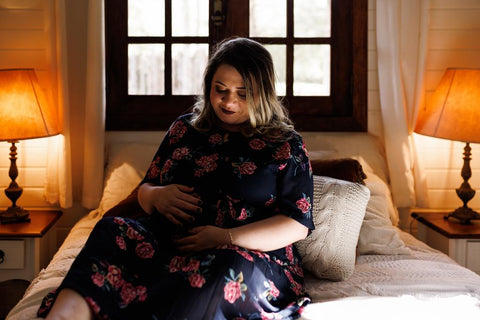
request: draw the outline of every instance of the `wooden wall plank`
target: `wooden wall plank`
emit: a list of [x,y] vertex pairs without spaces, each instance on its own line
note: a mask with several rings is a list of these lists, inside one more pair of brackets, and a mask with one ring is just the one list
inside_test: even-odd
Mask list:
[[[463,205],[462,201],[458,197],[454,189],[450,190],[429,190],[428,194],[429,200],[430,208],[435,208],[442,209],[446,208],[453,209]],[[476,195],[469,203],[468,201],[468,206],[474,209],[478,210],[480,207],[480,196]]]
[[431,10],[429,26],[430,30],[443,30],[466,29],[476,29],[480,28],[480,9],[467,9],[465,10]]
[[42,0],[0,0],[0,8],[1,10],[12,9],[43,9],[44,5]]
[[[456,68],[480,68],[480,51],[472,50],[432,50],[427,53],[426,69],[431,70],[444,70],[449,67]],[[479,34],[480,37],[480,31]]]
[[428,46],[430,50],[480,50],[480,40],[478,42],[479,30],[473,29],[468,29],[466,30],[433,30],[429,32],[428,39]]
[[[37,168],[32,168],[28,167],[26,168],[19,168],[19,172],[18,177],[15,181],[22,187],[32,187],[43,188],[45,184],[46,169],[45,167]],[[0,188],[6,188],[10,184],[11,180],[8,173],[9,168],[5,167],[0,167]]]
[[430,0],[430,8],[435,9],[456,9],[454,10],[463,9],[476,9],[474,8],[480,9],[480,1],[476,0]]
[[[426,173],[426,177],[427,185],[430,190],[453,190],[459,187],[463,181],[463,179],[461,176],[461,169],[456,170],[452,169],[447,169],[443,168],[441,169],[429,169]],[[469,185],[480,185],[480,169],[474,170],[472,172],[472,176],[469,180]]]
[[[24,187],[23,192],[21,196],[17,201],[17,205],[24,207],[47,207],[51,205],[44,199],[44,188],[36,188]],[[0,198],[0,207],[7,207],[11,205],[11,201],[3,194]]]
[[48,35],[44,30],[0,30],[0,50],[13,49],[11,48],[25,50],[30,49],[37,50],[45,48],[45,43],[49,42]]
[[0,69],[15,68],[23,68],[46,69],[49,67],[49,62],[46,50],[42,49],[36,50],[0,50]]
[[20,30],[24,29],[29,30],[43,30],[45,26],[44,15],[43,10],[0,10],[0,30]]

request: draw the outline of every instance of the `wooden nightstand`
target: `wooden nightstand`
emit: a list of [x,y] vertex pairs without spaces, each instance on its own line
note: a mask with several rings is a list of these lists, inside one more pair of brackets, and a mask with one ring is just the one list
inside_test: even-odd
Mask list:
[[3,253],[3,261],[0,265],[0,281],[4,281],[10,279],[22,279],[30,281],[37,275],[39,271],[47,265],[56,249],[55,232],[48,232],[61,216],[62,212],[58,210],[29,210],[31,222],[8,224],[0,224],[0,249]]
[[430,246],[445,253],[460,264],[479,274],[480,274],[480,221],[475,221],[470,225],[463,225],[457,222],[452,217],[449,220],[443,219],[447,212],[433,212],[413,211],[411,216],[418,221],[418,230],[417,235],[418,239],[424,242]]

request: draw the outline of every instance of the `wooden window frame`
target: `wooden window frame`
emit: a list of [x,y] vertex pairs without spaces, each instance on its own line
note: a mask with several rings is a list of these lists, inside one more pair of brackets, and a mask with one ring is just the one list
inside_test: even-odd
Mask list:
[[[251,38],[265,44],[283,44],[287,46],[287,89],[284,100],[297,129],[304,131],[367,131],[367,32],[368,0],[332,0],[332,36],[328,38],[293,38],[293,0],[287,0],[287,38]],[[165,77],[165,95],[128,95],[128,43],[165,43],[165,74],[171,74],[171,43],[207,43],[211,45],[223,38],[233,35],[249,36],[248,19],[238,19],[248,15],[248,0],[224,0],[225,25],[220,29],[210,22],[209,37],[171,37],[171,0],[165,1],[165,37],[128,37],[127,18],[127,0],[105,0],[106,38],[106,130],[142,131],[147,130],[165,130],[175,118],[191,109],[196,97],[191,95],[171,95],[171,77]],[[297,44],[329,44],[331,48],[331,95],[327,97],[293,96],[293,46]],[[210,13],[214,6],[210,1]]]

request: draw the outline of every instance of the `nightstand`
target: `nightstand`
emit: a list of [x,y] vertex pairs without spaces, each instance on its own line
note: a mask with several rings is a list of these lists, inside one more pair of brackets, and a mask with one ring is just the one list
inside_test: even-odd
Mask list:
[[37,275],[42,268],[46,267],[56,249],[56,245],[55,232],[48,232],[61,216],[62,212],[58,210],[37,210],[29,209],[31,222],[27,222],[7,224],[0,224],[0,257],[3,252],[3,261],[0,265],[0,281],[12,279],[22,279],[30,281]]
[[475,221],[470,225],[463,225],[451,218],[447,220],[443,217],[449,212],[431,211],[427,212],[419,211],[412,211],[411,216],[418,221],[417,232],[417,238],[434,248],[445,253],[460,264],[479,274],[480,274],[480,221]]

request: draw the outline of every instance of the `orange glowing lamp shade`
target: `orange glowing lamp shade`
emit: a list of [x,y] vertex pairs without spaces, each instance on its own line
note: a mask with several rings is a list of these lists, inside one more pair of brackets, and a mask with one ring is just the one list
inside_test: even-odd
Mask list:
[[6,69],[0,71],[0,141],[15,141],[19,140],[52,136],[60,133],[61,127],[58,120],[56,106],[48,103],[39,84],[35,73],[33,69]]
[[420,134],[440,138],[458,141],[480,143],[480,69],[458,69],[448,68],[442,78],[441,81],[427,105],[419,111],[419,113],[414,131]]

